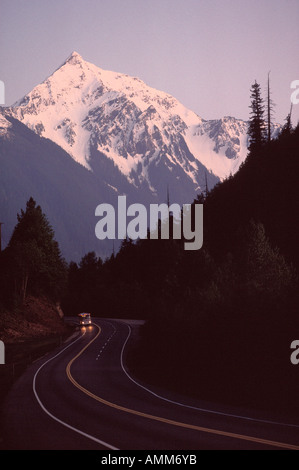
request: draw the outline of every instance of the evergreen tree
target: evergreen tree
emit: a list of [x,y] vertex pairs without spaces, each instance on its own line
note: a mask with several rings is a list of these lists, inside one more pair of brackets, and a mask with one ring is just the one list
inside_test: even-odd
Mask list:
[[287,264],[284,258],[276,247],[272,247],[270,241],[266,235],[263,223],[256,223],[252,218],[247,227],[247,231],[243,247],[243,252],[241,258],[241,265],[245,272],[245,282],[247,290],[256,298],[258,293],[262,293],[264,298],[269,298],[277,302],[283,299],[283,295],[294,285],[295,279],[295,273],[293,267]]
[[101,264],[101,260],[97,258],[97,257],[94,251],[92,251],[83,256],[79,264],[80,272],[80,278],[81,280],[80,284],[80,288],[89,291],[96,287],[99,277]]
[[8,246],[8,250],[12,261],[12,268],[16,293],[20,296],[22,301],[24,301],[28,292],[36,295],[43,294],[53,298],[58,299],[65,286],[66,276],[66,263],[62,257],[58,244],[54,238],[54,232],[42,210],[31,197],[26,205],[26,210],[17,215],[18,222],[14,230]]
[[261,148],[261,146],[265,143],[266,139],[266,129],[264,117],[264,103],[261,94],[260,85],[255,81],[251,88],[251,104],[250,106],[251,110],[249,124],[248,132],[250,140],[250,143],[249,147],[250,151],[255,151]]
[[291,118],[292,112],[292,103],[291,106],[290,111],[285,120],[286,122],[283,127],[281,131],[281,136],[289,136],[291,133],[293,129],[292,128]]

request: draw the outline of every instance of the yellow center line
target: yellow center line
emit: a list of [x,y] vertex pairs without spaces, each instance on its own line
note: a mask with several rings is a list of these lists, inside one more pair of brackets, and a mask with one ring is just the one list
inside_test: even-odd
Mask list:
[[101,328],[97,325],[94,324],[99,330],[96,336],[67,364],[66,373],[68,378],[74,386],[90,397],[103,404],[112,408],[137,416],[174,426],[211,434],[223,436],[227,437],[256,443],[274,447],[282,448],[290,450],[299,450],[299,446],[255,437],[251,436],[219,430],[185,423],[145,413],[122,406],[108,401],[96,395],[78,383],[73,377],[71,373],[71,366],[82,354],[97,338],[101,332]]

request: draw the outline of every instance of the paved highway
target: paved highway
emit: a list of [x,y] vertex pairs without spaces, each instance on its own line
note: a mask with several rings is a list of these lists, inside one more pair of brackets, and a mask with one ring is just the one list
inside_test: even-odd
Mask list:
[[82,328],[79,334],[50,354],[32,364],[14,385],[4,404],[2,416],[4,442],[2,448],[8,449],[47,450],[97,449],[110,450],[172,450],[225,449],[290,449],[299,450],[299,425],[261,417],[253,417],[244,412],[213,407],[155,390],[147,385],[138,383],[125,368],[124,353],[130,339],[131,326],[121,321],[96,319],[91,326]]

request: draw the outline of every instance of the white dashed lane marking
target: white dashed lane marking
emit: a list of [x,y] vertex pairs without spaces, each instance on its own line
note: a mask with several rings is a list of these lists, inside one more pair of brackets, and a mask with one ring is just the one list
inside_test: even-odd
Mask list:
[[116,331],[115,327],[112,325],[114,330],[112,334],[109,337],[105,343],[102,347],[99,353],[96,358],[97,361],[100,357],[105,348],[108,344],[114,335],[115,335]]

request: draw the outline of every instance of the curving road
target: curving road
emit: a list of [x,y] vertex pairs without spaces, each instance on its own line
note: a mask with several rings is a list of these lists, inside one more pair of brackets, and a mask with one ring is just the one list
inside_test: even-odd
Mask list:
[[124,450],[177,450],[222,449],[299,449],[299,425],[279,422],[264,418],[254,419],[244,413],[207,407],[200,403],[160,393],[140,384],[131,377],[124,364],[124,350],[130,338],[131,330],[129,325],[121,321],[96,319],[92,326],[83,328],[77,337],[66,343],[62,347],[31,365],[15,384],[4,404],[2,416],[4,442],[2,447],[6,449],[49,450],[95,449]]

